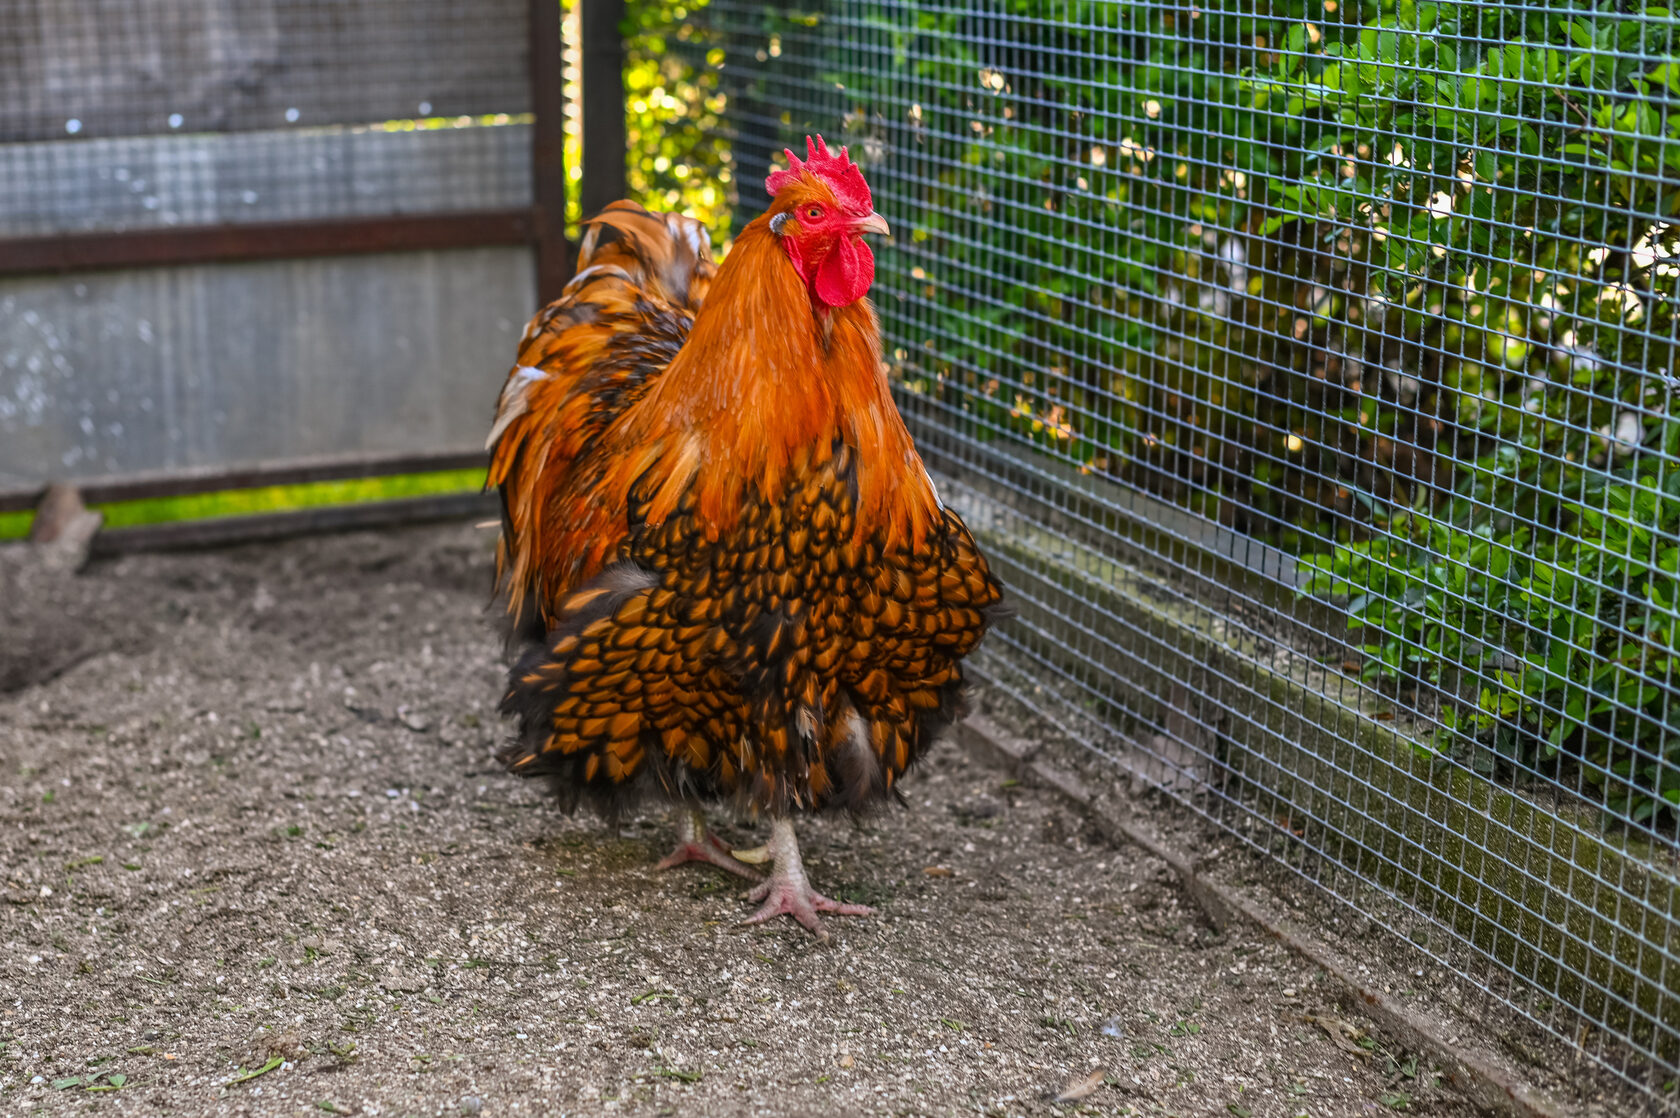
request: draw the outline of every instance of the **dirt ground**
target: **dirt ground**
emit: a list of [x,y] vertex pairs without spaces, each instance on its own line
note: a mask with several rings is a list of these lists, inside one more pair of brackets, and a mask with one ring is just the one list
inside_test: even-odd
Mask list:
[[[1421,1062],[1380,1036],[1313,970],[1275,944],[1211,931],[1162,866],[1135,849],[1110,847],[1048,792],[1013,783],[947,744],[905,788],[911,806],[857,824],[835,818],[802,825],[809,868],[819,889],[880,907],[879,918],[831,920],[835,943],[823,948],[790,921],[748,930],[739,884],[710,869],[651,870],[674,834],[658,813],[610,831],[593,818],[561,816],[535,786],[500,773],[490,756],[505,731],[493,713],[504,668],[486,605],[488,532],[453,525],[194,554],[124,557],[70,578],[29,575],[0,563],[0,678],[12,685],[0,698],[0,1112],[180,1114],[1131,1114],[1257,1118],[1476,1114]],[[753,828],[730,824],[728,837],[753,842]]]

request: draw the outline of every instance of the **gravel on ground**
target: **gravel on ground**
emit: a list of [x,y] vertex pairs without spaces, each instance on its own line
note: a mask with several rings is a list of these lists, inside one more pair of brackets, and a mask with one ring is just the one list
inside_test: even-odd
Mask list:
[[[1416,1055],[1394,1046],[1307,963],[1241,929],[1215,934],[1163,865],[1133,848],[1111,846],[1051,792],[1016,783],[946,744],[904,787],[909,804],[861,821],[829,817],[801,824],[808,867],[819,890],[879,907],[878,918],[834,918],[827,948],[789,921],[747,929],[741,884],[712,869],[651,870],[674,837],[670,820],[656,810],[617,826],[557,812],[540,786],[502,774],[491,755],[507,732],[494,713],[505,668],[488,603],[488,532],[452,525],[96,563],[79,575],[29,574],[21,549],[0,560],[0,688],[0,1112],[149,1114],[1158,1115],[1264,1118],[1476,1114]],[[752,844],[763,829],[722,819],[726,838]]]

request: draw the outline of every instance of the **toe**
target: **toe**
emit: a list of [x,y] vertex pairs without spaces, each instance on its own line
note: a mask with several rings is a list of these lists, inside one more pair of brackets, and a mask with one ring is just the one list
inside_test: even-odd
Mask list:
[[788,916],[793,918],[819,941],[826,944],[831,941],[830,933],[813,908],[808,905],[791,902],[785,897],[771,897],[757,912],[741,921],[745,925],[762,924],[781,916]]
[[703,845],[695,843],[681,843],[654,866],[658,870],[666,870],[682,865],[695,862],[710,864],[753,882],[760,881],[760,875],[750,868],[735,861],[727,855],[728,848],[720,843],[715,846],[709,842]]
[[788,907],[788,915],[792,916],[820,942],[826,944],[830,942],[831,937],[827,928],[818,916],[816,910],[811,904],[796,901]]
[[693,854],[691,848],[686,845],[679,845],[668,854],[655,865],[656,870],[668,870],[693,860]]
[[762,875],[750,867],[732,857],[729,847],[714,838],[712,848],[707,860],[730,873],[751,882],[758,882],[762,880]]
[[811,902],[814,909],[819,912],[851,916],[872,916],[878,914],[876,909],[865,905],[839,902],[820,894],[812,894]]

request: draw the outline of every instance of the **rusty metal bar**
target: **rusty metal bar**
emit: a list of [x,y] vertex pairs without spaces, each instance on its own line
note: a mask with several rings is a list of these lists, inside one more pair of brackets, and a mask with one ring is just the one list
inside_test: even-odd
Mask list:
[[[102,503],[210,493],[228,490],[368,478],[481,467],[486,462],[485,452],[474,447],[422,452],[383,452],[263,462],[231,467],[219,466],[93,478],[71,482],[87,503]],[[34,509],[46,487],[42,485],[0,490],[0,513]]]
[[582,132],[583,174],[579,204],[584,215],[590,215],[626,194],[627,139],[623,77],[624,44],[620,28],[624,15],[624,0],[579,0],[582,46]]
[[537,301],[541,306],[556,298],[573,271],[573,250],[565,235],[566,201],[564,94],[560,0],[532,0],[530,11],[530,49],[529,62],[532,105],[535,117],[532,133],[532,183],[537,254]]
[[513,210],[137,230],[0,239],[0,274],[59,273],[104,269],[471,247],[530,244],[535,240],[538,220],[532,210]]

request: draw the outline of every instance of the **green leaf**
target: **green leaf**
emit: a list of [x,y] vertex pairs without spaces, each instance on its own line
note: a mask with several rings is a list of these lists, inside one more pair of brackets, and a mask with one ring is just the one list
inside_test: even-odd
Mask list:
[[1304,23],[1295,23],[1286,33],[1283,46],[1283,54],[1279,60],[1285,76],[1292,74],[1300,69],[1307,46],[1307,33]]
[[281,1056],[273,1056],[262,1067],[251,1071],[244,1072],[228,1080],[227,1085],[231,1086],[249,1081],[264,1075],[280,1067],[285,1062]]

